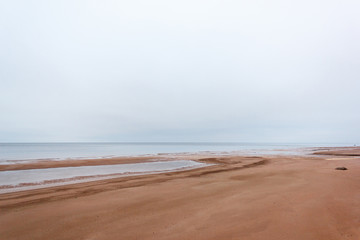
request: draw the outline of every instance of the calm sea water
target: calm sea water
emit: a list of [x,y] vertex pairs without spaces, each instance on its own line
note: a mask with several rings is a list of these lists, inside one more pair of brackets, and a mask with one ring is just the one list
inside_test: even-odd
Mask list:
[[144,155],[149,154],[172,153],[199,152],[205,151],[218,152],[247,151],[268,151],[276,149],[288,149],[308,147],[342,146],[347,144],[281,144],[259,143],[0,143],[0,164],[10,161],[17,160],[50,159],[54,159],[58,160],[70,158],[99,158],[119,156]]

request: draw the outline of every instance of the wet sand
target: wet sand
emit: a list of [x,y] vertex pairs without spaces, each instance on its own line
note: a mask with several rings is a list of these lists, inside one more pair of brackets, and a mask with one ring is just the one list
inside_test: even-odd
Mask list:
[[[360,158],[353,155],[353,148],[348,157],[343,149],[324,150],[327,155],[306,156],[262,156],[254,157],[236,156],[188,157],[216,165],[187,171],[127,177],[5,194],[0,194],[0,235],[2,239],[222,239],[311,240],[360,239]],[[334,170],[340,166],[347,167],[347,171]],[[341,160],[335,159],[341,153]]]
[[161,157],[112,157],[114,158],[98,159],[80,159],[82,160],[76,159],[77,160],[72,159],[55,161],[56,160],[43,160],[27,162],[28,161],[14,161],[15,164],[6,164],[0,165],[0,171],[22,170],[37,169],[52,168],[71,167],[86,166],[109,165],[119,164],[134,163],[144,162],[157,161],[161,160]]
[[319,148],[318,151],[314,152],[315,155],[320,155],[339,156],[360,156],[360,147],[337,147],[335,148]]

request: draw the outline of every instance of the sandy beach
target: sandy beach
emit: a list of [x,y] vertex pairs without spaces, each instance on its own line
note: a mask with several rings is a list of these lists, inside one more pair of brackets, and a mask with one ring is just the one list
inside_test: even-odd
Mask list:
[[[188,159],[214,164],[207,167],[184,171],[147,175],[132,176],[18,192],[0,194],[0,239],[175,239],[222,239],[277,240],[282,239],[303,240],[360,239],[360,147],[350,148],[324,148],[316,150],[314,155],[300,156],[201,156],[189,155]],[[0,171],[13,170],[85,165],[89,166],[101,164],[101,160],[84,160],[80,162],[71,161],[54,163],[48,162],[2,167]],[[147,161],[151,158],[127,158],[126,163]],[[347,167],[346,171],[335,170],[336,167]],[[121,159],[114,159],[109,164],[119,163]]]
[[220,0],[206,1],[13,1],[0,1],[0,240],[360,240],[360,69],[360,1],[224,1]]

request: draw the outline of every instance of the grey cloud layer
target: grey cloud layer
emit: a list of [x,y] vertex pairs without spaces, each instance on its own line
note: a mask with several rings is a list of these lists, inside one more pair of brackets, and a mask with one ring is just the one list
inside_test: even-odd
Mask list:
[[177,1],[1,1],[0,8],[0,141],[221,141],[344,142],[353,143],[360,142],[359,131],[360,112],[358,108],[360,83],[360,32],[358,10],[360,5],[359,1]]

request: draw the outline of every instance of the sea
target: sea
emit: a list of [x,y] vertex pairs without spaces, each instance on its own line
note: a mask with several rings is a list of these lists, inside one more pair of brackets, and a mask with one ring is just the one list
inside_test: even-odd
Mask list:
[[72,143],[0,143],[0,164],[7,164],[27,160],[27,161],[43,159],[52,160],[77,159],[96,158],[109,158],[121,156],[143,156],[165,154],[213,153],[214,154],[224,154],[237,152],[244,154],[268,154],[273,153],[292,154],[296,153],[295,149],[316,147],[352,146],[348,144],[334,143],[329,144],[313,143],[294,143],[290,144],[280,143],[248,143],[226,142],[132,142],[128,143],[120,142],[104,142],[98,143],[92,142]]

